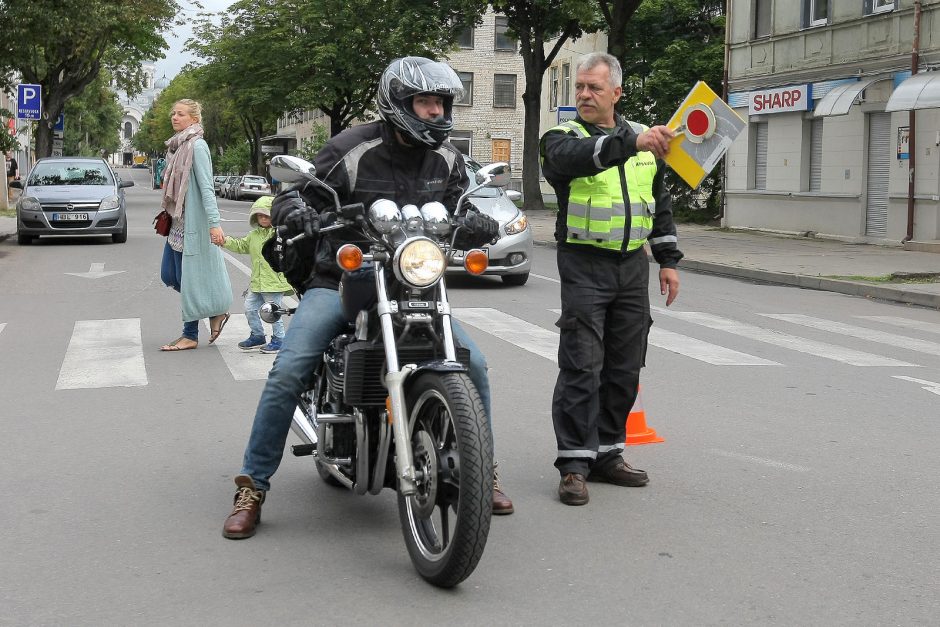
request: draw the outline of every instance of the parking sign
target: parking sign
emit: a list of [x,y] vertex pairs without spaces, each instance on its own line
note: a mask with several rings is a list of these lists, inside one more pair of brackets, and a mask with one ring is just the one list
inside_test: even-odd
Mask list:
[[17,87],[17,118],[22,119],[35,120],[39,120],[41,116],[42,105],[41,100],[41,86],[37,84],[19,84]]

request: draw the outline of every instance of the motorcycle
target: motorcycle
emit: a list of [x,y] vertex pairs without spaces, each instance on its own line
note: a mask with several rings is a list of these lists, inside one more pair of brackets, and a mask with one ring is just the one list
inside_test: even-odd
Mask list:
[[[450,259],[454,256],[459,216],[470,194],[482,187],[506,187],[510,178],[510,166],[496,162],[476,172],[476,182],[460,198],[453,217],[440,202],[399,206],[390,199],[377,200],[367,209],[360,203],[342,206],[335,191],[317,177],[314,165],[296,157],[283,155],[272,158],[271,175],[285,183],[320,186],[333,198],[335,211],[318,231],[321,238],[338,229],[354,230],[368,245],[368,251],[348,242],[336,251],[336,261],[345,272],[340,285],[340,296],[350,324],[346,331],[333,339],[294,413],[291,428],[303,443],[291,447],[294,456],[312,456],[321,479],[359,494],[378,494],[384,487],[397,490],[398,511],[406,547],[417,572],[431,584],[449,589],[473,573],[485,549],[492,511],[493,463],[492,435],[481,399],[469,376],[469,351],[455,343],[444,275]],[[472,275],[486,270],[487,252],[477,249],[463,252],[464,265]],[[269,323],[295,311],[267,303],[260,316]],[[287,247],[312,234],[302,233],[284,242]]]

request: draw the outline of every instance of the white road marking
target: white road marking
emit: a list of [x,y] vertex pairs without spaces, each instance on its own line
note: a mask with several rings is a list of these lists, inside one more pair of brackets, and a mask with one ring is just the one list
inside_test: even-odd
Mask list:
[[139,318],[125,319],[75,321],[73,332],[59,374],[55,390],[94,388],[145,386],[148,382],[143,353]]
[[126,271],[104,271],[105,263],[91,263],[89,271],[84,273],[74,273],[68,272],[64,274],[84,278],[97,279],[108,276],[125,272]]
[[940,395],[940,383],[906,376],[893,375],[893,378],[909,381],[923,385],[922,389],[935,394]]
[[867,341],[879,343],[934,355],[940,355],[940,343],[917,339],[904,336],[842,323],[798,314],[759,314],[767,317],[829,332],[859,338]]
[[0,332],[1,334],[6,325],[6,323],[0,323]]
[[[235,380],[241,381],[258,380],[266,380],[276,355],[272,354],[263,354],[258,350],[246,351],[239,348],[236,343],[247,338],[251,332],[244,314],[232,314],[221,335],[212,346],[217,347],[225,363]],[[208,321],[203,321],[205,325]]]
[[940,334],[940,324],[892,316],[855,316],[859,318],[885,323],[901,327]]
[[798,472],[807,472],[811,470],[810,468],[769,459],[717,449],[709,449],[709,452],[724,457],[761,464],[769,467]]
[[459,322],[468,324],[530,352],[556,362],[558,347],[558,334],[498,310],[490,308],[453,308],[453,314]]
[[651,307],[657,314],[671,317],[754,340],[763,342],[784,348],[852,365],[866,367],[881,366],[904,367],[919,367],[917,365],[889,358],[795,336],[702,312],[685,312],[656,307]]
[[530,273],[530,277],[532,277],[540,279],[551,282],[558,283],[560,284],[560,280],[555,278],[537,274],[533,273]]
[[653,346],[711,364],[723,366],[781,366],[782,364],[716,345],[683,335],[664,330],[654,326],[650,329],[649,342]]

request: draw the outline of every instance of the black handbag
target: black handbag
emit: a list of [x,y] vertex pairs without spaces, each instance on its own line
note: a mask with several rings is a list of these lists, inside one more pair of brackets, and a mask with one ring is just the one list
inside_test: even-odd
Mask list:
[[172,216],[165,210],[161,210],[161,212],[155,217],[153,221],[155,232],[160,236],[167,236],[169,235],[172,223]]

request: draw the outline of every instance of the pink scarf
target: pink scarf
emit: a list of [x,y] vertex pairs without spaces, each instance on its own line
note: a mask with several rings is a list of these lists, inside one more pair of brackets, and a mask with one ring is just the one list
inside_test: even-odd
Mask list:
[[187,192],[193,160],[195,140],[202,137],[204,132],[202,127],[199,123],[195,123],[180,131],[165,142],[168,148],[167,164],[164,174],[163,196],[161,206],[176,219],[182,215],[185,198]]

